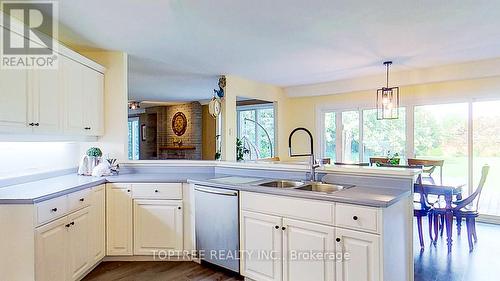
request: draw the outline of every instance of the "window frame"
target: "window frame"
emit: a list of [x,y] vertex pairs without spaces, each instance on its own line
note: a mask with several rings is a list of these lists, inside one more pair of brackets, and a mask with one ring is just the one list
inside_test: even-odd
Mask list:
[[[273,108],[273,115],[274,119],[273,126],[273,135],[272,142],[273,140],[272,149],[272,155],[277,156],[277,143],[278,143],[277,124],[278,122],[277,117],[276,102],[270,103],[253,105],[249,105],[237,106],[236,110],[237,124],[237,137],[240,138],[241,136],[241,132],[240,123],[241,125],[240,112],[243,111],[254,111],[255,117],[255,121],[259,123],[259,119],[257,111],[260,110]],[[257,133],[260,128],[256,123],[253,123],[255,128],[255,142],[258,143],[259,141],[259,134]],[[258,158],[261,159],[263,158]]]
[[[480,173],[479,170],[474,171],[474,134],[473,121],[474,114],[473,105],[477,102],[500,101],[500,99],[495,97],[491,97],[468,98],[463,98],[459,97],[449,98],[435,99],[431,101],[421,100],[415,100],[399,105],[406,108],[405,126],[406,130],[406,158],[413,158],[415,155],[414,144],[415,114],[415,107],[419,106],[434,105],[441,105],[461,103],[466,103],[468,107],[467,133],[468,159],[467,163],[468,167],[467,183],[469,195],[475,190],[474,179],[475,173]],[[363,116],[362,111],[368,109],[374,109],[374,107],[366,106],[348,107],[331,105],[322,105],[316,107],[316,125],[320,133],[317,144],[321,149],[316,154],[320,159],[324,157],[325,150],[324,129],[325,131],[324,114],[328,112],[335,112],[336,120],[336,159],[332,159],[333,162],[342,162],[342,143],[341,134],[342,136],[341,112],[357,110],[360,112],[360,142],[362,145],[364,140],[362,127],[363,121]],[[480,214],[480,219],[487,222],[500,223],[500,217],[490,215]],[[364,158],[364,145],[360,151],[360,159]]]

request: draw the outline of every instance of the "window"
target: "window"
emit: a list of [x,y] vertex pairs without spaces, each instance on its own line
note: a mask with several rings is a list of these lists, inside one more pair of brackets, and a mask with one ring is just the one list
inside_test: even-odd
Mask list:
[[363,161],[368,163],[370,157],[382,157],[386,156],[390,153],[391,155],[397,153],[403,159],[405,158],[406,138],[406,127],[405,122],[406,112],[405,108],[399,108],[399,119],[395,119],[377,120],[377,109],[363,110],[363,144],[364,146]]
[[140,118],[137,117],[133,118],[129,118],[128,121],[128,159],[131,160],[138,160],[139,158],[139,142],[140,138],[139,131],[139,119]]
[[325,131],[324,132],[325,136],[324,143],[324,157],[329,158],[334,162],[336,158],[336,113],[334,112],[326,112],[328,113],[324,113]]
[[237,110],[238,124],[238,138],[241,139],[244,145],[250,152],[243,157],[246,159],[256,159],[273,157],[275,152],[275,122],[274,105],[272,104],[265,105],[253,106],[242,106]]
[[500,101],[479,102],[473,103],[473,179],[473,188],[477,188],[481,175],[481,167],[487,163],[490,167],[490,171],[486,182],[482,192],[481,201],[479,207],[480,213],[490,215],[500,216],[500,181],[500,111],[497,110],[500,108]]
[[[464,185],[462,192],[464,197],[473,192],[479,183],[482,165],[488,164],[491,168],[481,198],[479,209],[481,216],[488,215],[490,219],[500,221],[500,183],[500,110],[500,100],[496,101],[475,101],[455,103],[424,105],[412,105],[400,108],[400,118],[393,120],[376,120],[376,109],[328,111],[322,117],[322,131],[323,157],[336,157],[336,162],[358,162],[360,158],[364,162],[368,162],[370,157],[386,156],[388,152],[400,154],[403,163],[410,156],[422,159],[444,160],[443,173],[443,185]],[[436,169],[433,174],[436,184],[440,184],[440,169]],[[336,138],[336,132],[341,123],[341,133]],[[336,155],[337,150],[342,154]]]
[[[443,173],[443,183],[468,183],[468,103],[459,103],[457,104],[448,104],[417,106],[415,107],[414,128],[414,150],[416,158],[444,160]],[[439,169],[436,170],[434,178],[440,178]]]
[[359,117],[359,111],[346,111],[342,113],[342,154],[342,161],[348,163],[359,162],[360,156],[360,140]]

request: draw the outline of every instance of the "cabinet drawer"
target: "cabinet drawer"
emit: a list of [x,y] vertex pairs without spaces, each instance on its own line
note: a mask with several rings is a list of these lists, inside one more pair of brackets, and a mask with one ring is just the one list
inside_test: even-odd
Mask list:
[[312,222],[317,222],[330,225],[333,225],[334,221],[334,203],[298,198],[280,196],[249,192],[241,192],[241,208],[245,210],[256,212],[281,216],[289,218],[293,218],[300,219]]
[[146,199],[182,199],[182,183],[145,183],[143,184],[132,184],[132,194],[133,198]]
[[42,224],[49,221],[61,216],[65,215],[67,211],[67,196],[62,196],[56,198],[41,202],[36,205],[37,221],[38,225]]
[[88,206],[90,203],[91,197],[91,188],[72,193],[68,195],[68,211],[73,211]]
[[347,204],[336,204],[336,210],[335,212],[336,216],[335,220],[336,222],[336,226],[341,227],[350,228],[356,230],[361,230],[370,232],[379,233],[380,229],[381,217],[380,210],[376,208],[358,206]]

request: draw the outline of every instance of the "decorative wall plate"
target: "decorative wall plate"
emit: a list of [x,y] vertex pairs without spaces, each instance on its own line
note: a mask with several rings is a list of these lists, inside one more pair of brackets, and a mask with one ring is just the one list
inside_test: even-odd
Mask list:
[[178,136],[182,136],[185,132],[187,127],[187,119],[185,115],[181,112],[176,112],[178,113],[175,113],[172,119],[172,129],[174,133]]

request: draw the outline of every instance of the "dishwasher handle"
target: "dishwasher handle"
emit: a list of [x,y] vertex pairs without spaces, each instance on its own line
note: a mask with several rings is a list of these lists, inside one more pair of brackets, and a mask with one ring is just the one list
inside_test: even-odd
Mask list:
[[232,196],[236,196],[238,195],[237,191],[232,191],[221,189],[215,189],[202,186],[195,186],[194,190],[198,191],[212,194],[221,195]]

